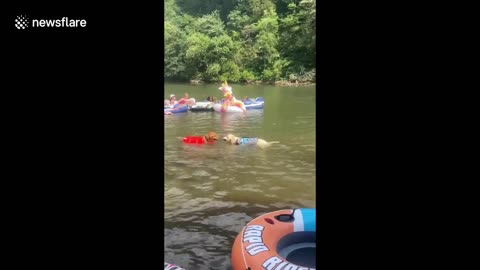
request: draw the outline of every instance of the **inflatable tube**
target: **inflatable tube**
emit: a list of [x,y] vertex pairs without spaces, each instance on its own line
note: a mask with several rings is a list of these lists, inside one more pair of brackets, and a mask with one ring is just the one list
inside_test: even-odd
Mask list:
[[212,102],[206,101],[204,102],[197,102],[195,105],[191,106],[190,111],[195,112],[213,111],[214,111],[213,107],[214,103]]
[[179,113],[187,112],[188,110],[188,106],[186,105],[176,105],[172,108],[165,108],[164,106],[164,114],[168,114],[168,113],[172,114]]
[[228,113],[235,112],[242,112],[244,111],[240,108],[236,106],[227,106],[225,110],[224,111],[223,104],[217,103],[215,105],[214,103],[213,109],[217,112],[230,112]]
[[[264,102],[262,97],[258,97],[255,99],[248,99],[243,102],[246,110],[259,109],[263,109],[264,107]],[[225,111],[222,110],[222,102],[218,103],[216,103],[213,107],[213,108],[216,112],[244,112],[237,106],[228,105]]]
[[[168,100],[164,100],[164,108],[171,108],[170,101]],[[176,105],[179,103],[176,101],[175,100],[174,105]]]
[[175,265],[164,262],[164,270],[187,270],[185,269]]
[[263,104],[264,102],[263,98],[262,97],[258,97],[254,99],[253,98],[249,98],[244,100],[243,101],[245,105],[259,104]]
[[258,97],[255,99],[248,99],[244,101],[245,106],[247,110],[256,109],[263,109],[264,105],[264,102],[262,97]]
[[185,136],[182,140],[184,143],[189,144],[214,144],[214,141],[210,142],[207,142],[204,138],[203,136]]
[[256,218],[250,222],[244,227],[236,238],[232,250],[232,255],[231,259],[233,270],[242,270],[249,269],[253,270],[278,269],[315,270],[316,266],[316,210],[309,208],[301,208],[303,209],[283,210],[268,213]]
[[245,105],[245,106],[247,110],[258,109],[263,109],[264,105],[262,102],[261,104],[257,104]]

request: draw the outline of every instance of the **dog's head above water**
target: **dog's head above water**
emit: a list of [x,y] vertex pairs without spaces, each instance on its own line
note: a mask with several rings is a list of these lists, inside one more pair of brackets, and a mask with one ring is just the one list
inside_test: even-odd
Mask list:
[[206,135],[205,134],[205,139],[207,142],[211,142],[215,141],[219,139],[218,135],[215,132],[211,131]]
[[231,134],[229,134],[224,137],[223,138],[224,141],[228,143],[233,144],[237,141],[238,138],[235,136]]

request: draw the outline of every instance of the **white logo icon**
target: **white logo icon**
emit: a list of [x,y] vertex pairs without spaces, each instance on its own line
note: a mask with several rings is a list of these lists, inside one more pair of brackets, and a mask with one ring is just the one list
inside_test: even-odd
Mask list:
[[24,28],[28,27],[28,18],[24,15],[19,15],[21,16],[17,16],[17,18],[15,20],[15,25],[17,29],[26,29]]

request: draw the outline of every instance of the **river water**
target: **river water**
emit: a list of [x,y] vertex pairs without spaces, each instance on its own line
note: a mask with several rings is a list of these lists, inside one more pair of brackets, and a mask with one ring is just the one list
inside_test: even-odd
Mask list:
[[[306,207],[315,207],[315,86],[301,87],[281,87],[261,85],[232,85],[234,94],[237,98],[262,96],[266,102],[263,110],[250,110],[245,114],[239,113],[223,114],[215,112],[189,112],[164,116],[165,138],[164,190],[165,200],[164,218],[165,261],[191,270],[216,269],[231,269],[230,262],[231,249],[235,238],[245,224],[259,215],[276,210]],[[254,146],[236,146],[228,145],[220,139],[213,145],[192,146],[183,144],[181,138],[188,135],[204,135],[210,131],[216,131],[220,138],[229,133],[242,137],[256,137],[271,141],[281,141],[264,150]],[[222,95],[218,89],[219,85],[165,84],[165,98],[174,93],[179,100],[185,91],[199,102],[209,96],[216,96],[219,100]]]

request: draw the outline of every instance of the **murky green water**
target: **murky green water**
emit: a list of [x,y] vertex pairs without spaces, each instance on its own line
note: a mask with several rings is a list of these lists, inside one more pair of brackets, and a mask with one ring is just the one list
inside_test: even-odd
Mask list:
[[[289,87],[232,85],[236,98],[263,96],[265,101],[264,110],[251,110],[244,114],[222,114],[215,112],[190,112],[173,115],[165,115],[165,231],[165,261],[176,264],[189,270],[216,269],[230,269],[230,253],[234,239],[243,226],[256,216],[276,210],[315,206],[315,87]],[[202,145],[198,146],[184,145],[180,139],[187,135],[204,135],[209,131],[215,131],[222,137],[228,133],[238,136],[263,138],[268,141],[281,141],[264,150],[254,146],[235,146],[227,145],[220,139],[215,145]],[[199,85],[165,84],[165,95],[175,94],[179,100],[186,91],[199,102],[212,94],[221,99],[221,93],[218,89],[219,85]]]

